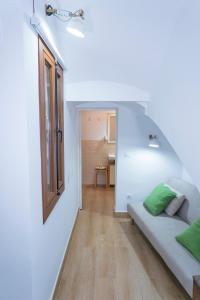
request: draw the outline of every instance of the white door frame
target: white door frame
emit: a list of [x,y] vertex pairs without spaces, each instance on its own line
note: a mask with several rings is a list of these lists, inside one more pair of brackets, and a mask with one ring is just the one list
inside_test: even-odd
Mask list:
[[82,107],[77,107],[78,113],[78,129],[79,127],[78,134],[78,188],[79,208],[83,210],[82,191],[82,155],[81,136],[81,112],[84,111],[115,111],[116,113],[116,136],[115,161],[115,193],[114,208],[114,212],[116,208],[117,190],[117,185],[118,187],[117,178],[117,173],[118,167],[117,169],[118,163],[118,127],[119,113],[119,109],[116,107],[100,107],[102,106],[97,107],[87,106],[89,107],[80,108]]

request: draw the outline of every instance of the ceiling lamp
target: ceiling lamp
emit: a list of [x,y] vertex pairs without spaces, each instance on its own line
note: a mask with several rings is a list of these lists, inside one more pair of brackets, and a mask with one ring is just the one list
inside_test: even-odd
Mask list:
[[68,26],[66,28],[67,31],[75,36],[80,38],[84,38],[85,36],[83,32],[83,27],[84,13],[83,9],[80,9],[74,12],[73,12],[66,10],[53,8],[51,5],[46,5],[45,7],[45,11],[47,16],[54,16],[58,18],[61,22],[69,22]]
[[154,135],[150,134],[149,137],[149,147],[158,148],[160,147],[158,140],[157,135]]

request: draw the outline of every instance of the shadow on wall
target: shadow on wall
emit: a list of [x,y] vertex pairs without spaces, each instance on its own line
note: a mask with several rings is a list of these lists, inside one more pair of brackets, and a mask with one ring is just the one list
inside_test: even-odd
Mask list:
[[[158,143],[160,147],[158,152],[163,154],[167,153],[170,154],[171,152],[171,156],[176,160],[179,161],[182,167],[182,179],[183,179],[191,183],[193,183],[193,181],[191,177],[188,173],[183,165],[183,163],[180,159],[178,155],[161,130],[153,120],[149,117],[144,115],[145,116],[140,116],[138,119],[138,123],[142,132],[147,136],[150,134],[153,134],[157,135],[158,139]],[[146,142],[144,144],[145,148],[146,146]]]
[[[119,151],[117,177],[118,182],[117,199],[117,211],[126,211],[126,207],[129,195],[129,199],[144,199],[158,183],[165,181],[169,177],[182,177],[182,165],[178,157],[175,152],[159,129],[150,118],[139,111],[135,103],[130,111],[130,107],[124,111],[119,118],[119,143],[118,147]],[[157,135],[159,140],[160,146],[159,148],[149,148],[149,134]]]
[[[145,197],[152,189],[156,185],[163,181],[172,176],[181,177],[183,176],[183,169],[181,161],[172,147],[161,131],[157,126],[148,116],[144,115],[139,115],[136,117],[136,121],[135,125],[137,126],[136,131],[139,133],[133,137],[134,141],[134,145],[130,145],[128,152],[128,161],[129,169],[131,169],[132,178],[134,178],[133,183],[133,187],[137,186],[134,193],[135,196],[141,198]],[[149,134],[157,135],[158,139],[159,148],[153,148],[149,147]]]
[[158,139],[159,146],[159,152],[166,152],[170,153],[171,152],[177,160],[179,160],[178,156],[166,138],[160,129],[155,123],[152,119],[145,115],[141,115],[137,117],[137,121],[138,127],[141,133],[141,137],[142,135],[144,138],[143,142],[140,138],[140,142],[143,144],[139,146],[142,146],[147,147],[148,145],[149,140],[148,137],[150,134],[156,135]]

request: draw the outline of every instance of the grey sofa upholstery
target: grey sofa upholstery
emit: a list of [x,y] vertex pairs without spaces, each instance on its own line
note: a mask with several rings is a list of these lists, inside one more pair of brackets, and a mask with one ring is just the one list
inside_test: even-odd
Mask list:
[[170,178],[167,183],[185,195],[187,199],[176,215],[173,217],[169,217],[164,213],[156,217],[151,215],[143,206],[143,201],[134,200],[128,203],[128,212],[135,222],[151,243],[156,250],[160,255],[190,296],[192,296],[193,286],[193,275],[200,275],[200,263],[183,247],[175,240],[175,236],[184,231],[196,218],[200,217],[200,195],[197,189],[192,185],[178,178]]

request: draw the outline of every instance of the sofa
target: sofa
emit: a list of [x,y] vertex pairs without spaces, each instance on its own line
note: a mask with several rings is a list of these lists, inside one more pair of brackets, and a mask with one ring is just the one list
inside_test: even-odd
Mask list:
[[147,211],[143,205],[144,200],[133,200],[128,203],[127,207],[128,213],[156,250],[181,284],[190,296],[193,297],[193,276],[200,275],[200,263],[182,246],[175,240],[175,236],[183,232],[196,218],[200,217],[200,194],[195,186],[178,178],[169,178],[166,183],[186,196],[186,199],[181,207],[175,216],[171,217],[164,213],[158,216],[153,216]]

